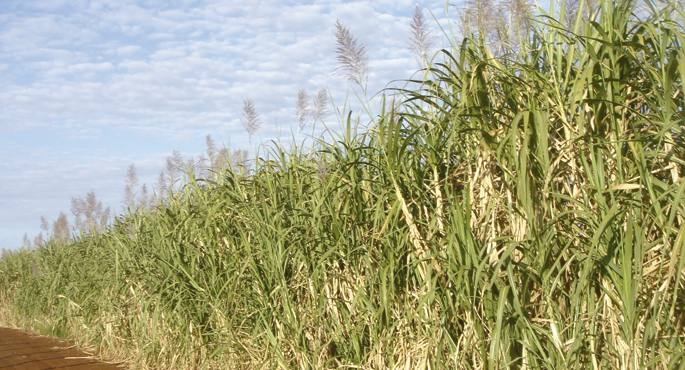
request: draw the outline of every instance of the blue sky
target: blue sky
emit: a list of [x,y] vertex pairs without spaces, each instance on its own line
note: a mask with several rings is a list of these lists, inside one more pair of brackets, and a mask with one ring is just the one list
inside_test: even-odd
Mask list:
[[[142,181],[152,185],[171,150],[178,149],[186,156],[201,154],[207,133],[223,146],[249,149],[248,138],[240,123],[242,100],[253,99],[265,124],[255,141],[284,140],[297,128],[294,105],[298,89],[305,88],[312,94],[326,87],[339,106],[350,89],[344,78],[336,73],[334,25],[339,18],[367,48],[369,60],[369,92],[378,92],[391,80],[408,78],[419,67],[408,46],[410,17],[416,4],[445,20],[445,0],[306,1],[130,0],[1,0],[0,9],[0,247],[11,248],[18,246],[24,233],[37,234],[41,215],[53,221],[60,211],[69,212],[70,199],[92,190],[107,204],[120,211],[126,170],[134,162]],[[436,44],[444,39],[433,25]]]

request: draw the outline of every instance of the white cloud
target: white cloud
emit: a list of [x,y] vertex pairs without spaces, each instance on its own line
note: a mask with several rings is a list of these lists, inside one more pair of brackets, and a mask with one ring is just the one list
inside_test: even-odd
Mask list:
[[[0,119],[0,145],[8,146],[9,134],[47,131],[105,142],[115,139],[106,136],[110,129],[119,130],[136,139],[154,137],[167,143],[166,152],[192,139],[197,151],[205,134],[212,133],[226,144],[246,147],[247,137],[240,125],[240,111],[243,97],[253,98],[265,122],[262,140],[280,132],[285,136],[294,125],[294,101],[298,88],[305,88],[313,92],[325,86],[335,97],[344,98],[349,83],[335,73],[334,23],[339,17],[367,47],[370,61],[369,91],[374,94],[392,80],[407,78],[417,66],[407,47],[408,22],[415,2],[407,0],[319,1],[303,5],[275,0],[251,2],[208,0],[204,1],[45,1],[36,2],[14,2],[10,12],[0,11],[0,68],[4,81],[0,88],[3,113]],[[65,147],[46,136],[38,143],[25,143],[20,151],[0,152],[5,162],[1,176],[13,176],[17,180],[0,179],[0,202],[6,210],[0,218],[29,211],[11,199],[25,199],[35,206],[43,199],[64,199],[84,192],[94,184],[102,184],[101,192],[109,199],[118,198],[122,172],[129,163],[149,160],[161,166],[160,149],[146,150],[142,144],[132,156],[128,148],[90,156],[84,165],[81,150],[64,156],[57,162],[50,160],[53,152],[65,151]],[[40,209],[48,216],[57,214],[57,200]],[[427,0],[427,4],[438,13],[445,2],[440,0]],[[40,158],[39,163],[22,158]]]
[[141,50],[141,47],[136,45],[125,45],[127,46],[123,46],[117,47],[115,51],[117,56],[126,56],[137,53]]

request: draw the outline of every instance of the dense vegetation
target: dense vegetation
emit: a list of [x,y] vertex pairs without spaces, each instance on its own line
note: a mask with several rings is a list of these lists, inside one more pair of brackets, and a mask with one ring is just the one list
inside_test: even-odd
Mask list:
[[683,18],[675,7],[646,3],[604,1],[593,16],[579,12],[570,29],[550,16],[535,19],[529,39],[506,52],[492,53],[483,39],[466,39],[441,53],[422,79],[401,91],[402,104],[389,103],[370,129],[356,134],[351,116],[337,141],[319,144],[316,151],[276,150],[249,169],[224,171],[211,180],[193,180],[160,207],[120,217],[108,231],[81,238],[68,245],[51,242],[40,248],[12,253],[0,261],[0,319],[8,323],[73,337],[110,355],[128,358],[135,368],[325,368],[351,366],[370,368],[679,368],[685,361],[685,146],[683,142],[685,61]]

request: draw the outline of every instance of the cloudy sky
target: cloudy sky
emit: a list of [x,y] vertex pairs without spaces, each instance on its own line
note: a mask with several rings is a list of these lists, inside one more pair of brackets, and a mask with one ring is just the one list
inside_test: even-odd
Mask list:
[[[107,204],[120,211],[126,170],[131,162],[137,166],[142,182],[153,183],[171,150],[178,149],[186,156],[202,153],[205,135],[209,134],[226,147],[249,149],[248,138],[240,123],[242,100],[253,99],[265,125],[252,143],[279,138],[287,140],[292,130],[297,131],[294,106],[298,89],[305,88],[312,94],[326,87],[339,106],[350,91],[346,80],[336,72],[334,26],[339,18],[367,48],[369,60],[369,92],[378,92],[391,80],[408,78],[419,67],[408,46],[409,23],[415,4],[431,12],[442,21],[454,15],[445,13],[445,0],[302,1],[296,0],[1,0],[0,5],[0,247],[18,247],[25,232],[32,236],[38,232],[41,215],[54,220],[60,211],[69,211],[70,199],[92,190]],[[443,39],[431,19],[436,44]]]

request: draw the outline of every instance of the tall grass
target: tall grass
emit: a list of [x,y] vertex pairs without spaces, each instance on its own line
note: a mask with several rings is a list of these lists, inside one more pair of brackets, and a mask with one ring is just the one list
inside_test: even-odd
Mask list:
[[680,368],[685,361],[685,193],[683,144],[685,60],[683,23],[676,9],[656,3],[603,2],[592,23],[579,12],[571,31],[552,17],[537,18],[529,40],[512,54],[496,57],[479,40],[465,39],[456,50],[444,50],[428,71],[430,78],[402,91],[405,100],[399,109],[387,108],[368,132],[356,133],[351,115],[339,136],[310,153],[276,148],[251,171],[225,171],[215,180],[193,180],[158,210],[121,217],[109,231],[63,246],[52,243],[36,250],[15,252],[0,261],[1,317],[13,324],[71,336],[108,354],[128,358],[134,368],[530,368]]

